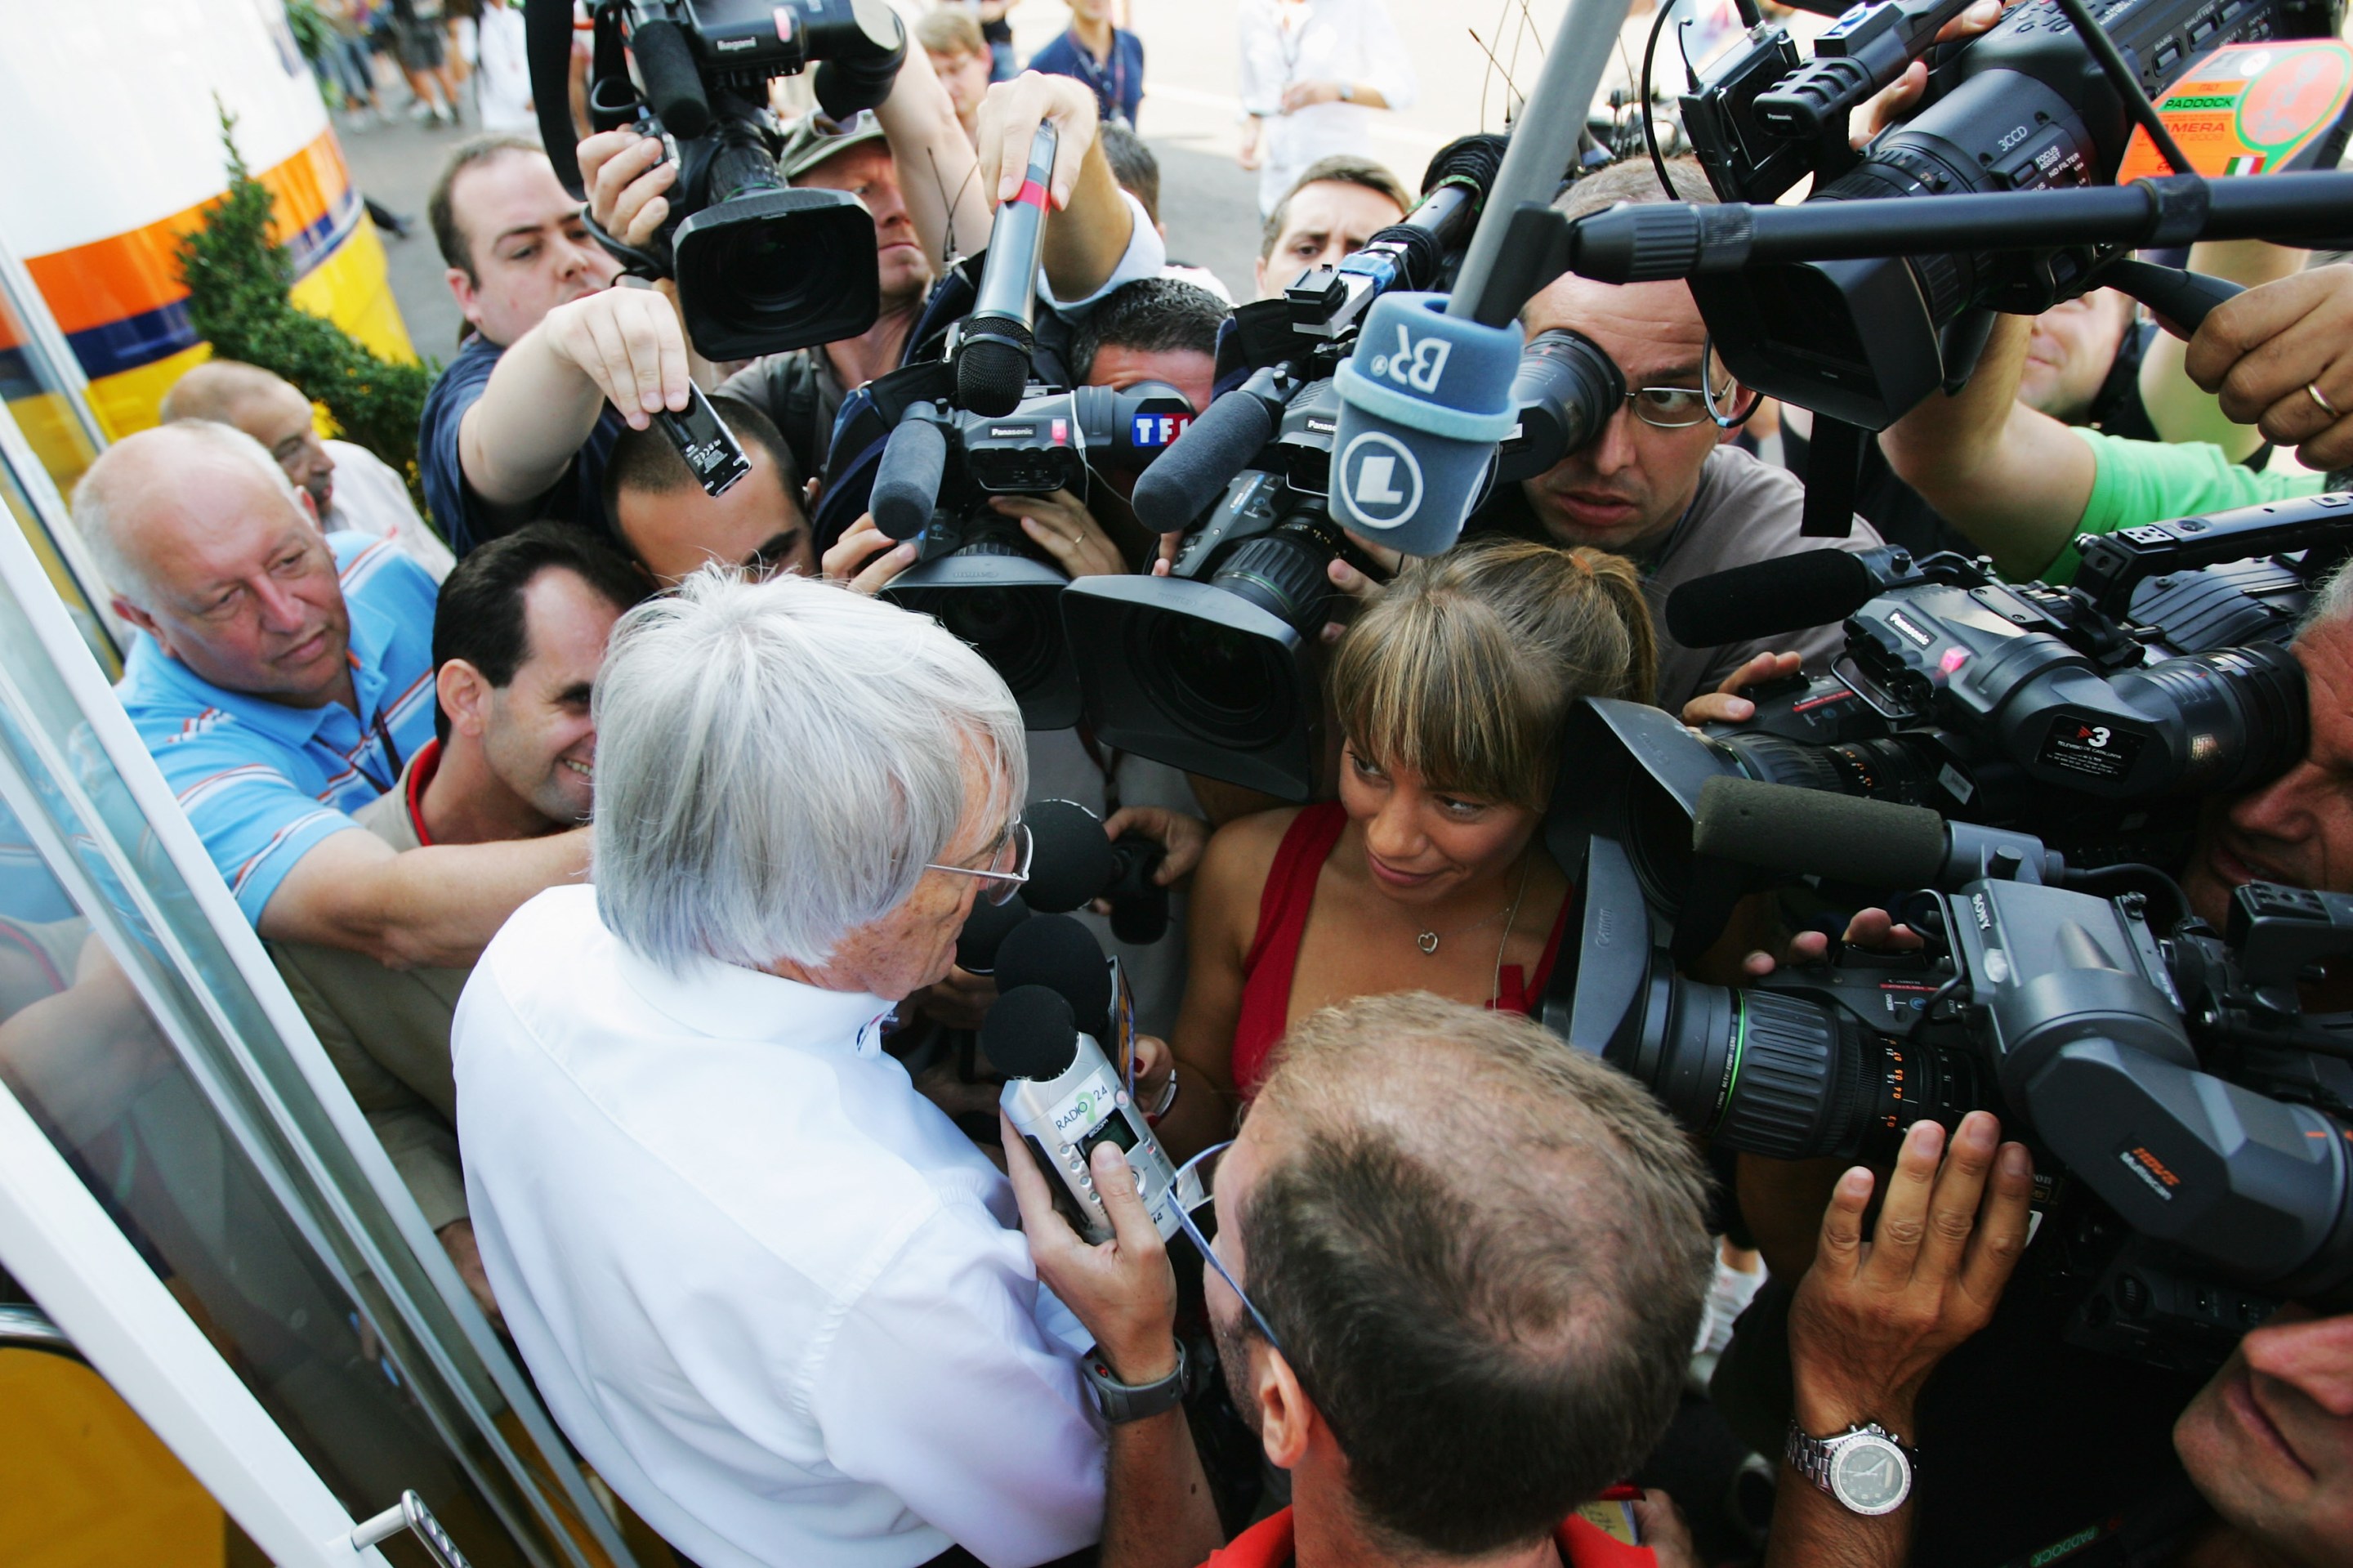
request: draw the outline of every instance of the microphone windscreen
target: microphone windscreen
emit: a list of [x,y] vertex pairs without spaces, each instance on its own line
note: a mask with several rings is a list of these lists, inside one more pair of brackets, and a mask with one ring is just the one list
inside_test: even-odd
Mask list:
[[1099,818],[1084,807],[1067,800],[1034,800],[1023,809],[1022,821],[1030,832],[1033,848],[1029,881],[1023,888],[1022,900],[1039,914],[1060,914],[1077,909],[1103,894],[1118,876],[1118,858]]
[[712,114],[694,55],[683,27],[675,21],[651,20],[638,24],[630,33],[630,51],[646,90],[648,103],[669,133],[681,140],[700,136],[710,128]]
[[1222,494],[1229,482],[1247,466],[1275,432],[1273,413],[1257,397],[1236,389],[1216,399],[1137,479],[1132,497],[1133,508],[1145,527],[1156,534],[1183,532]]
[[1029,359],[1014,342],[996,335],[968,335],[959,346],[955,366],[957,399],[963,408],[989,417],[1009,416],[1018,406],[1029,383]]
[[1935,884],[1947,859],[1947,835],[1942,818],[1926,809],[1719,776],[1703,785],[1693,822],[1694,853],[1790,874],[1817,874],[1868,887],[1909,888]]
[[1686,647],[1705,648],[1841,622],[1869,601],[1879,589],[1862,559],[1845,550],[1826,548],[1807,550],[1717,572],[1680,584],[1667,598],[1665,618],[1671,636]]
[[995,976],[1001,993],[1030,986],[1044,986],[1065,999],[1081,1028],[1099,1039],[1108,1038],[1113,993],[1110,971],[1099,942],[1085,927],[1067,915],[1040,915],[1020,924],[1002,940],[997,951]]
[[1032,917],[1033,912],[1018,895],[1000,905],[976,898],[958,935],[955,963],[972,974],[992,974],[999,948],[1005,938],[1018,926]]
[[986,1012],[978,1035],[979,1045],[992,1065],[1009,1076],[1040,1081],[1050,1080],[1069,1069],[1077,1058],[1077,1030],[1070,1004],[1051,989],[1030,984],[1002,992]]
[[1425,169],[1420,187],[1425,196],[1442,182],[1451,180],[1473,185],[1483,195],[1492,189],[1508,143],[1505,136],[1493,133],[1474,133],[1458,139],[1435,153]]
[[946,445],[944,430],[926,418],[906,418],[892,429],[876,472],[870,497],[870,509],[879,530],[894,540],[913,539],[923,532],[934,512],[945,465]]

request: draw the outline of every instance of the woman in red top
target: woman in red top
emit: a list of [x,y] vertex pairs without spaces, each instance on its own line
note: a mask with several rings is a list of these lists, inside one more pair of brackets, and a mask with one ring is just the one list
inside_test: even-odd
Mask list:
[[1586,695],[1649,700],[1655,664],[1654,636],[1634,570],[1622,556],[1492,538],[1409,567],[1351,627],[1335,652],[1328,685],[1344,739],[1338,800],[1239,819],[1213,837],[1192,883],[1187,984],[1173,1043],[1181,1088],[1158,1133],[1177,1159],[1229,1134],[1235,1107],[1256,1087],[1272,1047],[1295,1019],[1356,996],[1414,990],[1527,1013],[1544,994],[1570,904],[1568,880],[1544,848],[1540,834],[1567,709]]

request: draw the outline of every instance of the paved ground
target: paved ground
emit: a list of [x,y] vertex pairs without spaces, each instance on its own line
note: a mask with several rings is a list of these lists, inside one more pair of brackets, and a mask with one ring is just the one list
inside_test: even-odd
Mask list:
[[[1175,257],[1218,271],[1240,298],[1248,298],[1259,233],[1254,177],[1233,162],[1240,118],[1236,60],[1236,0],[1133,0],[1134,25],[1147,47],[1146,96],[1140,115],[1142,132],[1163,163],[1162,214]],[[1495,51],[1523,87],[1530,82],[1566,0],[1473,0],[1468,6],[1437,0],[1389,0],[1397,24],[1422,77],[1414,105],[1385,120],[1368,152],[1388,163],[1411,185],[1431,152],[1456,134],[1504,126],[1504,72],[1490,65],[1479,39],[1503,40]],[[470,132],[422,128],[404,118],[392,126],[337,127],[354,179],[369,195],[417,222],[409,239],[386,238],[392,284],[419,352],[445,360],[454,350],[459,320],[423,216],[427,195],[448,148]],[[1063,27],[1067,14],[1058,0],[1022,0],[1014,12],[1018,48],[1025,57]],[[406,98],[406,89],[394,88],[386,99]]]

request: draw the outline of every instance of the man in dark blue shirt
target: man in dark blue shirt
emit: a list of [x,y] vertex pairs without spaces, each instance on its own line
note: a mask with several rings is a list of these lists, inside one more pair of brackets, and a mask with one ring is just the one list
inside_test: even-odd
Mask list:
[[1135,34],[1115,27],[1110,19],[1111,0],[1070,0],[1071,24],[1067,30],[1030,57],[1029,69],[1074,78],[1088,86],[1097,98],[1102,120],[1134,126],[1143,91],[1143,46]]
[[[565,192],[535,139],[485,135],[459,147],[438,183],[429,203],[430,219],[469,331],[459,353],[430,390],[420,421],[419,459],[425,493],[435,521],[458,556],[535,517],[551,515],[602,528],[601,477],[606,459],[625,421],[598,389],[563,410],[540,403],[531,441],[486,443],[479,405],[509,349],[533,337],[534,357],[553,345],[540,330],[551,313],[606,293],[618,276],[618,265],[588,234],[579,203]],[[617,297],[587,308],[601,317],[621,311],[634,318],[657,299]],[[683,339],[677,391],[684,398]],[[588,341],[577,329],[562,341]]]

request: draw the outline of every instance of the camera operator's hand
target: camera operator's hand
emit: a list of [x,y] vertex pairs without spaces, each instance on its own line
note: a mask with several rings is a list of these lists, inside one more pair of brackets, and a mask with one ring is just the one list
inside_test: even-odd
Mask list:
[[1176,1279],[1163,1242],[1137,1192],[1133,1171],[1117,1146],[1106,1139],[1091,1154],[1092,1175],[1113,1232],[1112,1239],[1095,1245],[1086,1243],[1054,1208],[1046,1175],[1039,1171],[1024,1139],[999,1111],[1008,1169],[1039,1279],[1063,1302],[1095,1338],[1098,1349],[1119,1381],[1133,1384],[1159,1381],[1175,1370]]
[[1862,1221],[1875,1184],[1872,1171],[1859,1166],[1841,1177],[1822,1222],[1815,1261],[1797,1287],[1788,1316],[1795,1416],[1809,1434],[1825,1437],[1861,1422],[1877,1422],[1908,1441],[1916,1438],[1913,1406],[1929,1374],[1947,1352],[1986,1326],[2027,1242],[2032,1163],[2022,1144],[2000,1142],[2000,1123],[1991,1114],[1978,1110],[1964,1118],[1947,1147],[1943,1128],[1933,1121],[1915,1122],[1905,1139],[1868,1243],[1862,1237]]
[[1039,123],[1050,120],[1055,123],[1059,138],[1048,196],[1055,211],[1067,210],[1074,196],[1086,154],[1095,142],[1100,110],[1093,91],[1073,78],[1027,71],[1018,77],[990,86],[977,111],[975,133],[982,189],[995,191],[997,203],[1017,196],[1025,176],[1032,141]]
[[1641,1544],[1651,1549],[1659,1568],[1702,1568],[1705,1561],[1700,1554],[1691,1533],[1671,1496],[1660,1488],[1645,1489],[1641,1498],[1630,1504],[1640,1533]]
[[645,429],[657,410],[682,411],[688,406],[691,371],[687,344],[675,309],[666,298],[653,291],[616,286],[554,308],[538,327],[553,355],[586,375],[632,429]]
[[1755,715],[1755,703],[1740,694],[1750,687],[1795,674],[1802,665],[1802,656],[1794,652],[1777,653],[1767,652],[1753,657],[1721,683],[1714,693],[1702,694],[1687,702],[1681,714],[1683,724],[1694,728],[1711,722],[1740,723]]
[[[1327,580],[1359,609],[1377,599],[1388,582],[1402,568],[1406,558],[1400,551],[1374,544],[1351,531],[1344,530],[1347,536],[1384,574],[1378,579],[1359,569],[1342,557],[1335,556],[1326,565]],[[1336,642],[1347,628],[1343,620],[1327,621],[1321,632],[1322,640],[1328,644]]]
[[1018,520],[1026,535],[1046,551],[1071,577],[1126,574],[1128,568],[1121,554],[1082,503],[1068,491],[1059,490],[1045,496],[990,496],[989,506],[999,514]]
[[[1917,103],[1926,86],[1927,69],[1926,60],[1915,59],[1899,79],[1865,103],[1854,120],[1850,140],[1858,149],[1890,125],[1906,117]],[[1935,41],[1944,43],[1985,33],[1999,21],[2006,6],[2005,0],[1980,0],[1940,28]]]
[[[1868,907],[1853,915],[1841,939],[1845,944],[1879,951],[1905,951],[1916,949],[1924,945],[1921,938],[1907,927],[1895,923],[1885,910]],[[1803,965],[1823,961],[1829,954],[1829,938],[1818,931],[1803,931],[1792,937],[1782,962]],[[1744,959],[1743,969],[1751,978],[1762,978],[1774,972],[1779,964],[1769,953],[1753,950]]]
[[820,558],[820,576],[823,580],[842,583],[856,592],[873,595],[916,561],[920,550],[914,541],[894,542],[874,524],[871,513],[862,514]]
[[1162,845],[1166,854],[1152,878],[1155,886],[1169,886],[1190,874],[1204,854],[1211,830],[1207,822],[1190,813],[1160,806],[1127,806],[1113,813],[1103,824],[1106,836],[1113,841],[1131,834],[1145,837]]
[[670,214],[668,194],[677,180],[677,164],[667,159],[664,139],[625,128],[594,134],[578,144],[576,154],[591,218],[607,233],[634,247],[644,248]]
[[2353,267],[2341,263],[2293,274],[2253,288],[2215,307],[2190,338],[2184,357],[2184,370],[2201,389],[2217,394],[2221,410],[2234,421],[2254,424],[2266,440],[2295,448],[2303,465],[2324,471],[2353,463]]

